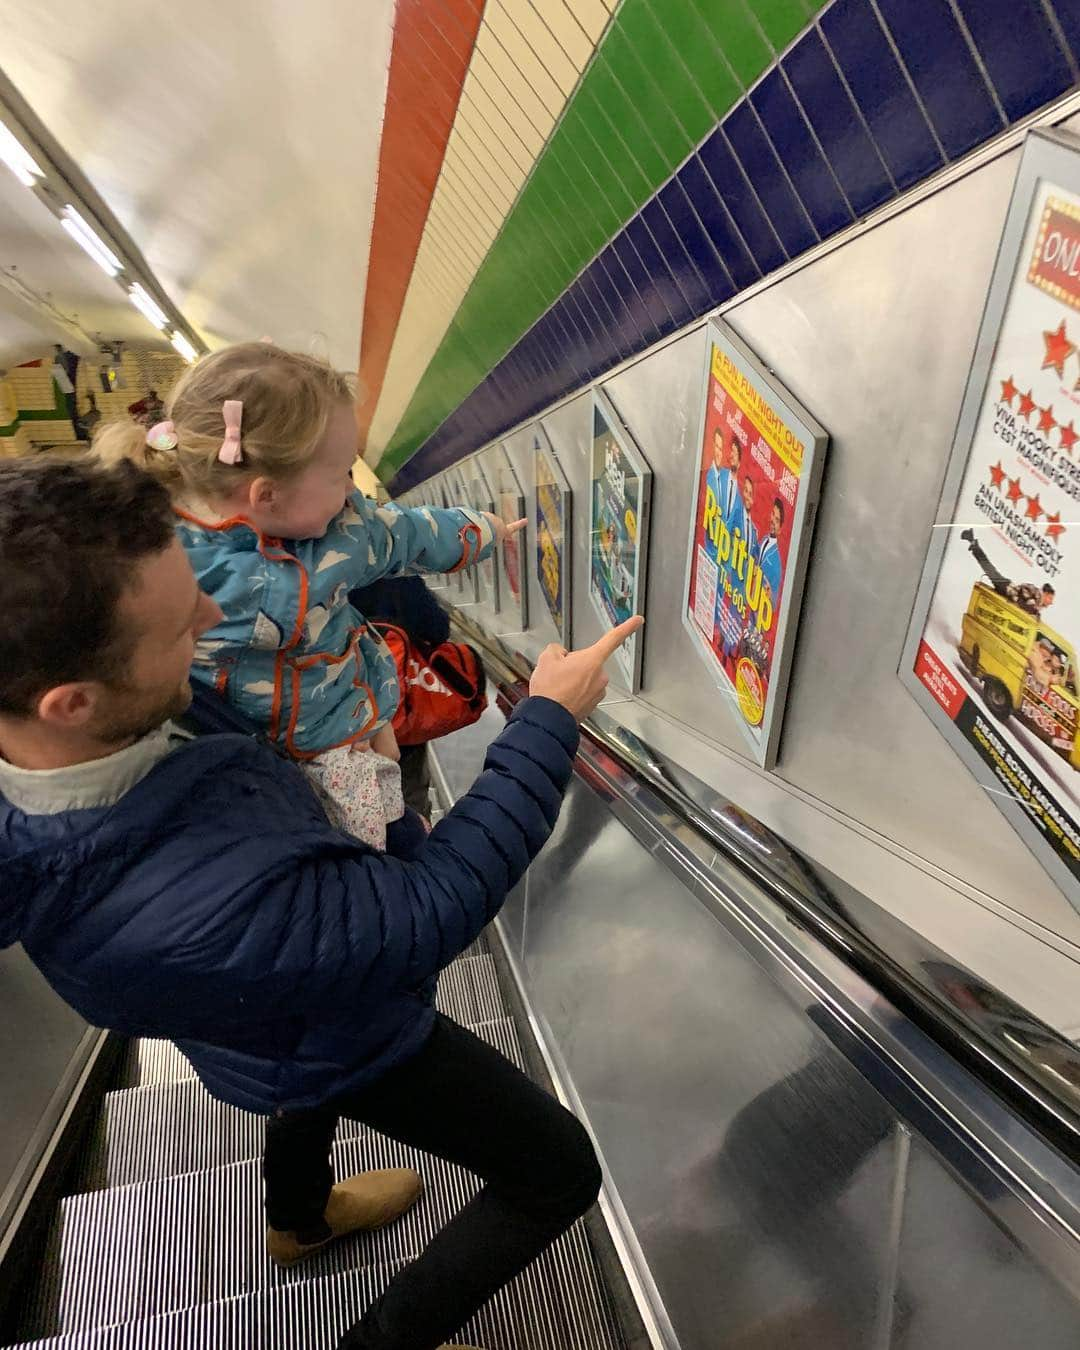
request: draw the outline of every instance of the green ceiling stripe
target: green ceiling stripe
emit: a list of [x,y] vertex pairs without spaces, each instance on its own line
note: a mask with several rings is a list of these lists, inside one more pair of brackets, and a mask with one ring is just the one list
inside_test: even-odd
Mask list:
[[398,469],[457,407],[664,182],[822,7],[814,0],[624,0],[481,267],[413,395],[378,467],[383,477]]

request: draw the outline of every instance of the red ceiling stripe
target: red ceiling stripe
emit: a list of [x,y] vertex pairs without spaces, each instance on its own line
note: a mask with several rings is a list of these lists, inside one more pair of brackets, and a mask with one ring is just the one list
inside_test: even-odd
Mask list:
[[392,345],[483,13],[483,0],[398,0],[391,55],[363,320],[359,371],[366,395],[358,414],[361,447],[365,444],[384,379]]

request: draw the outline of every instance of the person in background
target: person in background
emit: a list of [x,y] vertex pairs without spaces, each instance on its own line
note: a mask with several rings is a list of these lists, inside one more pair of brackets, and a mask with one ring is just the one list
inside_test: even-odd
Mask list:
[[94,430],[101,419],[101,414],[97,406],[95,394],[90,390],[87,394],[88,406],[87,410],[79,415],[77,419],[77,429],[80,440],[91,441]]
[[[401,628],[425,657],[450,638],[449,618],[420,576],[384,579],[350,594],[349,602],[369,619],[393,624]],[[427,821],[431,818],[432,806],[429,755],[427,744],[400,746],[400,765],[404,804]]]
[[156,390],[151,388],[145,397],[128,406],[128,413],[133,419],[148,428],[161,421],[164,415],[164,406]]
[[67,350],[60,344],[54,344],[54,357],[51,368],[52,377],[64,399],[68,418],[71,422],[76,439],[80,439],[77,412],[76,387],[79,358],[77,354]]
[[[196,642],[222,620],[218,604],[201,589],[177,536],[168,491],[134,465],[32,460],[0,462],[0,609],[7,625],[0,688],[0,949],[19,941],[54,990],[94,1026],[176,1042],[214,1098],[269,1117],[264,1158],[269,1253],[283,1267],[313,1256],[336,1238],[389,1223],[417,1201],[422,1181],[407,1167],[333,1181],[330,1152],[339,1114],[471,1170],[484,1184],[418,1256],[399,1269],[356,1326],[342,1330],[338,1350],[435,1350],[594,1203],[602,1180],[596,1153],[580,1122],[490,1046],[433,1009],[430,983],[494,917],[555,826],[578,746],[578,722],[597,707],[607,686],[602,665],[643,622],[635,617],[580,653],[551,645],[539,657],[529,691],[488,751],[483,774],[428,837],[400,830],[383,854],[334,829],[307,777],[256,736],[214,735],[184,739],[169,722],[191,704],[189,673]],[[192,1250],[202,1239],[176,1219]]]
[[1035,617],[1039,616],[1053,604],[1056,594],[1054,586],[1047,582],[1040,586],[1030,582],[1015,582],[1008,578],[993,565],[985,552],[975,539],[974,533],[969,527],[961,532],[961,539],[968,544],[971,553],[988,579],[995,592]]

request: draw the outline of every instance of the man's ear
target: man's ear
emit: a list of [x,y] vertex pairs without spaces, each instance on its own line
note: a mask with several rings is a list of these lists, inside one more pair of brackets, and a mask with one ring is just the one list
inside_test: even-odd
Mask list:
[[100,700],[101,685],[91,681],[65,684],[50,689],[39,699],[36,710],[38,718],[52,727],[63,730],[76,730],[85,727],[93,718]]

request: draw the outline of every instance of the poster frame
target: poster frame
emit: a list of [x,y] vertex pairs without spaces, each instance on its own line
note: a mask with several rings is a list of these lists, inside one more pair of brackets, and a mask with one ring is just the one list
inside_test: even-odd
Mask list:
[[[529,569],[526,565],[531,559],[529,523],[516,537],[519,562],[519,594],[515,597],[507,566],[505,540],[499,547],[500,588],[507,599],[502,612],[502,617],[520,621],[520,627],[508,631],[526,633],[529,627]],[[521,481],[505,443],[499,442],[492,447],[497,463],[494,486],[495,492],[496,513],[502,515],[498,508],[503,495],[514,495],[516,502],[516,519],[528,518],[527,503]],[[502,489],[505,474],[513,484],[513,493],[504,494]]]
[[[558,633],[560,643],[569,650],[572,646],[573,516],[573,490],[565,470],[542,421],[536,420],[529,429],[532,438],[531,461],[534,493],[532,570],[536,577],[546,610]],[[561,499],[563,543],[560,558],[563,604],[561,626],[548,602],[540,572],[540,512],[537,474],[538,460],[542,453],[551,465]]]
[[[793,652],[798,628],[829,436],[808,410],[725,322],[711,318],[705,326],[705,347],[690,507],[686,562],[680,608],[683,627],[718,688],[731,699],[733,719],[753,759],[762,769],[771,769],[776,763],[791,675]],[[737,707],[730,682],[690,614],[689,605],[694,568],[702,456],[709,413],[708,405],[714,344],[724,350],[733,363],[752,379],[804,440],[804,462],[793,520],[780,619],[775,640],[767,708],[759,730],[748,726]]]
[[[449,507],[470,507],[470,499],[460,461],[446,469],[444,476],[448,491],[447,503]],[[479,603],[480,597],[475,564],[459,571],[451,576],[451,583],[456,582],[459,593],[459,602],[462,607]]]
[[1042,181],[1080,195],[1080,140],[1064,133],[1040,128],[1027,134],[1013,186],[948,459],[948,463],[898,669],[899,680],[982,788],[1075,909],[1080,910],[1080,884],[1046,841],[1018,800],[1003,793],[1000,781],[916,674],[916,661],[930,613],[960,495],[974,447],[974,441],[997,354],[997,345],[1014,282],[1022,280],[1024,243]]
[[[464,471],[467,485],[471,485],[470,500],[475,509],[494,515],[496,502],[483,454],[478,452],[465,462]],[[475,568],[481,604],[497,616],[501,611],[501,580],[497,545],[487,561],[478,563]],[[487,593],[489,586],[483,571],[487,563],[491,563],[490,580],[490,597]]]
[[[623,455],[630,464],[641,485],[638,515],[638,544],[635,554],[631,615],[644,615],[647,589],[649,540],[653,473],[645,457],[611,399],[600,386],[594,386],[590,406],[591,420],[589,441],[588,566],[587,588],[591,605],[607,632],[614,626],[594,589],[593,544],[596,531],[596,483],[594,463],[595,421],[597,411],[603,416]],[[641,687],[644,644],[644,632],[640,631],[627,640],[615,653],[614,663],[627,684],[629,692],[636,693]]]

